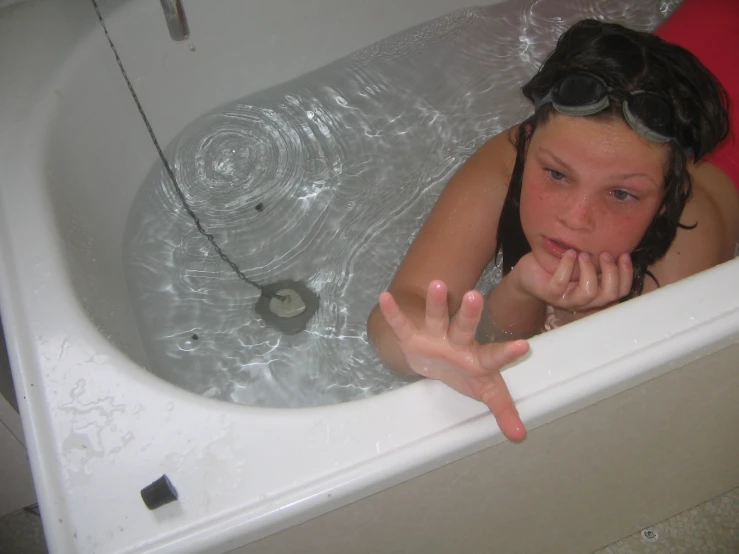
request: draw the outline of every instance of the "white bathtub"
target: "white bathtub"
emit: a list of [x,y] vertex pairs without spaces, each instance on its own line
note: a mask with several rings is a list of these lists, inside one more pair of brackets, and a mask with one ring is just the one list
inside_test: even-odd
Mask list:
[[[531,356],[504,374],[531,435],[523,445],[508,445],[485,408],[434,382],[420,382],[374,398],[330,407],[288,410],[250,408],[197,397],[147,373],[121,270],[120,252],[124,223],[135,193],[156,156],[88,0],[31,1],[0,11],[0,305],[47,542],[52,552],[389,552],[449,552],[448,539],[457,551],[477,551],[492,538],[466,527],[484,509],[491,515],[487,525],[502,552],[535,551],[537,543],[571,553],[597,546],[739,483],[739,470],[704,454],[709,436],[717,458],[737,454],[736,364],[739,339],[739,259],[531,341]],[[193,37],[184,43],[170,41],[158,1],[132,0],[111,13],[111,2],[103,2],[111,33],[162,144],[166,144],[189,120],[222,103],[294,77],[403,29],[476,2],[469,0],[299,0],[186,2]],[[140,489],[166,472],[179,492],[179,501],[150,512],[139,497]],[[570,472],[579,472],[594,496],[611,491],[620,500],[588,505]],[[521,533],[521,524],[493,515],[500,504],[511,506],[538,532]],[[704,388],[686,405],[662,391],[694,390],[698,382]],[[567,498],[542,491],[572,477]],[[681,458],[670,461],[665,441],[678,440]],[[569,514],[566,523],[548,515],[558,505]],[[469,465],[488,459],[498,465],[471,470]],[[511,498],[519,491],[532,497],[520,506]],[[627,445],[640,436],[652,437],[634,450]],[[689,468],[694,468],[690,489],[681,494]],[[678,414],[687,414],[694,426],[680,424]],[[412,482],[426,492],[405,494]],[[577,424],[580,413],[596,426]],[[611,518],[615,525],[597,527],[602,518]],[[569,454],[587,464],[565,463]],[[412,523],[398,523],[398,511]]]

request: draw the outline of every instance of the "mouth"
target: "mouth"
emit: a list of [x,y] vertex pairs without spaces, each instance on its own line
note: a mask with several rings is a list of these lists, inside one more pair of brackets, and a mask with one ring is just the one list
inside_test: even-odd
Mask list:
[[546,251],[557,258],[561,259],[568,250],[574,250],[579,253],[579,249],[572,245],[562,241],[544,236],[542,239],[543,246]]

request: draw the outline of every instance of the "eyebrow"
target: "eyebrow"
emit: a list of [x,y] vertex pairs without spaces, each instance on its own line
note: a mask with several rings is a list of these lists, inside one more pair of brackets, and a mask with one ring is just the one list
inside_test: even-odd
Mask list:
[[556,163],[560,165],[565,169],[570,172],[572,172],[572,168],[564,161],[551,151],[548,149],[540,147],[539,152],[546,154],[553,158]]
[[[540,147],[538,152],[546,154],[552,158],[555,162],[564,168],[567,172],[573,173],[572,168],[563,160],[550,150],[546,148]],[[645,173],[626,173],[614,176],[619,179],[624,180],[634,177],[642,177],[646,179],[658,189],[661,189],[661,185],[653,180],[650,176]]]

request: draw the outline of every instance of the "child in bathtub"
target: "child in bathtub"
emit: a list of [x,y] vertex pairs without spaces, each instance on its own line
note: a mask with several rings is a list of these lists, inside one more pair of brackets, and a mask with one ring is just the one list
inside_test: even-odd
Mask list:
[[[520,441],[526,433],[499,370],[528,351],[527,338],[542,331],[553,315],[563,324],[671,283],[732,258],[739,235],[739,166],[736,142],[729,132],[728,101],[720,79],[731,95],[739,91],[731,55],[739,26],[739,3],[734,0],[686,0],[655,35],[632,31],[618,25],[586,20],[566,31],[536,75],[522,88],[535,113],[519,125],[491,139],[464,164],[448,184],[368,320],[369,338],[387,366],[398,372],[434,378],[488,406],[507,438]],[[502,255],[504,280],[485,298],[472,288],[496,253]],[[477,341],[481,319],[490,323],[496,342],[485,344]],[[682,41],[701,58],[659,37],[675,42]],[[736,124],[737,112],[733,106],[730,119]]]

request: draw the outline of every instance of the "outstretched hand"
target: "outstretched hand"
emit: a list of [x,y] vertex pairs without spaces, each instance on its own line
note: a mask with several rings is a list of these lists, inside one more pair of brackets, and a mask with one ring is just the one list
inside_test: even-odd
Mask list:
[[379,304],[381,311],[394,333],[411,369],[422,376],[439,380],[459,392],[486,404],[495,417],[502,432],[511,440],[523,440],[526,432],[499,369],[516,360],[528,351],[528,343],[523,340],[500,343],[481,344],[474,339],[482,313],[484,300],[480,292],[472,291],[465,294],[460,308],[452,321],[448,312],[447,287],[442,281],[432,281],[427,288],[425,322],[420,326],[416,325],[405,315],[389,292],[384,292],[380,295]]

